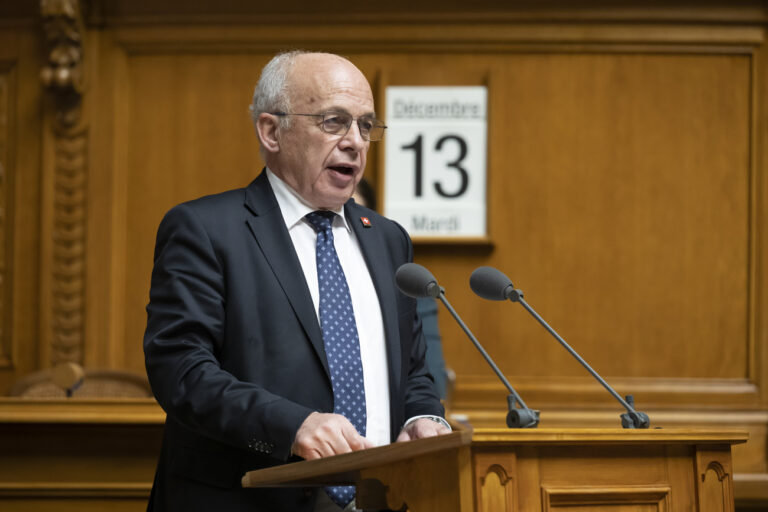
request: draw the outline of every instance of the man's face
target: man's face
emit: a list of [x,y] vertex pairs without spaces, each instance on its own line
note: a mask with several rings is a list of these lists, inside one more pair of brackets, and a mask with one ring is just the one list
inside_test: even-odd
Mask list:
[[[280,128],[278,132],[279,150],[268,164],[272,170],[295,190],[311,206],[317,208],[337,209],[350,198],[363,174],[370,142],[361,137],[357,123],[353,122],[346,135],[335,135],[323,132],[320,127],[323,118],[317,117],[291,116],[289,129]],[[374,114],[373,96],[368,82],[359,70],[349,62],[337,56],[322,54],[309,54],[298,57],[287,80],[292,113],[320,114],[330,111],[350,113],[356,120],[359,116]]]

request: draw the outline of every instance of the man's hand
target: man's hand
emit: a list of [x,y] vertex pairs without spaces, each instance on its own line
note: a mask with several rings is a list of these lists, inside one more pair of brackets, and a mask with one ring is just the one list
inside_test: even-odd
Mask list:
[[373,443],[358,433],[355,428],[344,416],[337,414],[312,412],[305,420],[298,429],[291,449],[292,453],[305,459],[310,460],[374,447]]
[[450,433],[450,430],[443,425],[428,418],[419,418],[406,426],[400,433],[396,440],[398,442],[407,441],[446,434]]

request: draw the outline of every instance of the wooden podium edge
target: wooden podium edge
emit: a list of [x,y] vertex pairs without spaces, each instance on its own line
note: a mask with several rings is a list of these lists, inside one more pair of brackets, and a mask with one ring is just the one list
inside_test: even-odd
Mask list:
[[314,460],[297,462],[249,472],[244,475],[241,482],[243,487],[282,487],[338,484],[353,485],[359,480],[361,470],[376,465],[388,464],[427,454],[468,445],[485,446],[512,444],[588,445],[593,444],[674,444],[681,443],[698,444],[734,444],[747,442],[748,432],[733,430],[681,429],[660,429],[638,430],[591,428],[576,429],[566,428],[547,429],[484,429],[456,431],[443,436],[392,444],[346,454]]
[[365,450],[319,459],[297,462],[249,472],[244,475],[241,482],[243,487],[288,487],[300,485],[353,484],[359,479],[359,471],[367,467],[395,462],[426,454],[438,452],[470,444],[472,437],[471,431],[458,431],[446,435],[406,442],[395,443]]
[[597,428],[547,428],[514,430],[499,428],[474,429],[472,441],[477,445],[488,445],[513,443],[518,444],[607,444],[615,443],[619,444],[636,443],[650,444],[657,443],[667,444],[684,443],[707,444],[737,444],[747,442],[749,435],[747,431],[738,430],[665,428],[643,429]]

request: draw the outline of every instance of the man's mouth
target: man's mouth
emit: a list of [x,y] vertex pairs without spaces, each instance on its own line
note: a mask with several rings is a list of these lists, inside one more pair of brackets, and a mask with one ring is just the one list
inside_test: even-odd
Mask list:
[[328,168],[342,174],[350,176],[354,174],[354,168],[350,166],[340,165],[336,165],[334,166],[329,166]]

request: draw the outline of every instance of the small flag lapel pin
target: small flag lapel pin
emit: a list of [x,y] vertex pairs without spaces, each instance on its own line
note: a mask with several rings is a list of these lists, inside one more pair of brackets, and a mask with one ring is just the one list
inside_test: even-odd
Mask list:
[[360,218],[362,224],[365,228],[369,228],[372,227],[372,224],[369,218],[364,216]]

